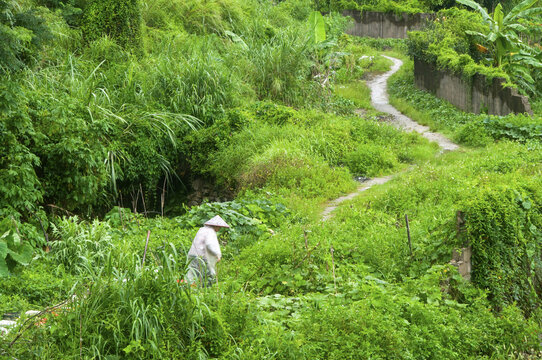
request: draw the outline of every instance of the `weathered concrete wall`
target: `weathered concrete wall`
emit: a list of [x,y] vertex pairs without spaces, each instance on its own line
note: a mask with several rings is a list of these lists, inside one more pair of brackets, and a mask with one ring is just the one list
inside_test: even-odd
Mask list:
[[476,75],[469,81],[464,80],[461,76],[448,71],[439,70],[432,64],[416,59],[415,58],[414,63],[415,84],[418,88],[432,92],[438,97],[443,98],[462,110],[475,113],[479,113],[486,110],[488,114],[504,116],[510,113],[527,113],[532,115],[531,107],[527,97],[520,95],[515,88],[503,88],[504,79],[500,78],[495,78],[489,83],[483,75]]
[[424,26],[426,22],[434,17],[434,14],[404,14],[398,15],[394,13],[370,12],[368,11],[362,12],[355,10],[344,10],[342,14],[345,16],[351,16],[354,20],[354,26],[346,31],[350,35],[365,37],[382,38],[407,38],[407,31],[419,30]]

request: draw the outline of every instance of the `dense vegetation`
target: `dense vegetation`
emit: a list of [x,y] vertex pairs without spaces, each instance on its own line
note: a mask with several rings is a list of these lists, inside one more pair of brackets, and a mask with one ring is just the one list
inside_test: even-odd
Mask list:
[[[466,114],[413,87],[411,61],[390,82],[392,99],[396,106],[417,120],[447,134],[464,146],[459,152],[438,154],[438,146],[415,134],[402,132],[389,124],[387,116],[372,109],[366,80],[389,69],[390,61],[379,55],[386,54],[406,59],[407,45],[404,41],[357,39],[341,34],[349,21],[334,13],[323,17],[312,11],[323,4],[303,0],[267,1],[206,0],[107,1],[103,0],[0,0],[0,81],[0,314],[18,312],[21,326],[0,339],[0,357],[20,359],[123,358],[222,359],[477,359],[534,358],[540,351],[542,278],[541,103],[536,91],[531,94],[536,116],[512,115],[503,118]],[[183,284],[187,251],[200,224],[219,213],[232,227],[220,235],[223,257],[215,286],[204,289]],[[393,181],[365,192],[337,209],[333,218],[321,222],[321,213],[327,201],[356,190],[359,184],[353,179],[395,174]],[[465,281],[450,263],[452,251],[468,245],[474,250],[472,281]],[[198,181],[217,189],[222,199],[187,207],[187,199]],[[447,11],[461,30],[479,15],[456,9]],[[405,214],[410,220],[411,250],[406,239]],[[30,309],[45,310],[34,318],[23,313]],[[448,6],[443,1],[428,1],[423,6]]]
[[443,8],[447,8],[454,5],[454,0],[409,0],[405,1],[393,0],[340,0],[336,1],[332,0],[315,0],[316,6],[322,11],[331,11],[352,10],[369,11],[394,12],[398,14],[403,13],[411,14],[416,13],[430,12],[439,10]]
[[476,73],[485,75],[488,80],[498,76],[507,80],[509,86],[518,87],[521,92],[536,97],[541,96],[542,52],[540,45],[540,26],[542,7],[536,6],[537,0],[524,1],[505,14],[499,3],[492,15],[475,2],[470,0],[458,0],[458,2],[476,9],[476,13],[454,8],[438,12],[436,20],[426,30],[409,32],[409,55],[436,65],[441,69],[445,69],[462,75],[468,81]]
[[[457,4],[454,0],[368,0],[315,0],[314,2],[317,8],[321,11],[332,11],[351,10],[370,11],[393,12],[398,14],[403,13],[411,14],[423,12],[433,12],[453,7]],[[492,12],[500,2],[495,0],[479,0],[475,2]],[[521,0],[509,0],[501,3],[504,9],[508,11],[521,2]]]

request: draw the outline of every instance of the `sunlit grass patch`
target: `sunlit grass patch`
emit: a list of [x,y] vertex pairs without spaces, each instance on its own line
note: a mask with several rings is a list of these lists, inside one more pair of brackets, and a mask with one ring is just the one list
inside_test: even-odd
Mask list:
[[335,86],[335,92],[339,95],[354,102],[355,106],[361,109],[369,110],[372,109],[371,100],[371,92],[365,83],[365,81],[359,80],[348,82],[347,83],[339,84]]

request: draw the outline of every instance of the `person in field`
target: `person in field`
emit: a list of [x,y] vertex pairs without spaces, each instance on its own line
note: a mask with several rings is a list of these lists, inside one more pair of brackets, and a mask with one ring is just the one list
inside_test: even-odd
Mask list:
[[220,246],[217,237],[218,230],[231,227],[218,215],[207,221],[202,228],[200,228],[195,236],[188,254],[188,260],[189,264],[187,273],[185,277],[187,283],[192,284],[199,282],[199,285],[205,287],[210,286],[215,282],[216,276],[216,264],[220,261],[222,256]]

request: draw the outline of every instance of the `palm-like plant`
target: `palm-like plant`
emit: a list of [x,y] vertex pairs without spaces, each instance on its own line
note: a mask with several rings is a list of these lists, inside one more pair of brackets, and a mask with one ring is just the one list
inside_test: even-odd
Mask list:
[[524,0],[514,7],[505,16],[501,3],[496,6],[492,16],[482,7],[477,3],[472,0],[456,0],[457,2],[470,7],[477,11],[489,26],[489,32],[485,34],[479,32],[467,31],[468,34],[480,37],[488,47],[492,57],[492,61],[494,66],[503,68],[511,77],[515,83],[533,93],[537,93],[534,85],[535,81],[531,75],[531,69],[535,68],[542,69],[542,64],[539,60],[541,53],[540,49],[532,48],[521,40],[519,33],[525,33],[529,30],[521,23],[521,19],[528,19],[542,13],[542,7],[533,7],[539,0]]
[[488,44],[493,55],[494,65],[501,67],[505,59],[510,61],[512,56],[516,53],[523,52],[532,53],[531,48],[527,45],[523,43],[517,32],[524,32],[528,29],[518,21],[523,18],[528,18],[538,14],[542,14],[542,7],[533,7],[539,0],[527,0],[523,1],[514,7],[509,13],[505,15],[501,3],[496,6],[492,17],[486,10],[473,0],[456,0],[457,2],[470,7],[478,12],[489,26],[489,33],[485,34],[469,31],[468,34],[478,36]]

